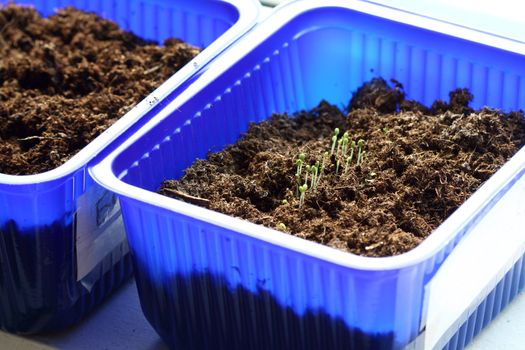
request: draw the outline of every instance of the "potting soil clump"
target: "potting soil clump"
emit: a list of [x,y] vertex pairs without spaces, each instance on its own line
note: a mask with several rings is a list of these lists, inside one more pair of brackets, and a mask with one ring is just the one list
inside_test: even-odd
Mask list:
[[95,15],[70,8],[63,9],[48,18],[42,18],[34,9],[10,4],[0,9],[0,173],[17,175],[38,173],[53,169],[65,162],[116,121],[198,53],[198,49],[175,39],[168,39],[162,47],[119,29],[115,23],[100,18]]
[[394,81],[391,87],[383,79],[376,79],[357,90],[346,112],[323,101],[313,110],[295,115],[273,115],[267,121],[252,125],[237,143],[194,163],[180,180],[164,181],[161,193],[329,246],[364,256],[390,256],[405,252],[415,247],[450,215],[525,143],[525,124],[522,112],[505,114],[491,109],[473,110],[468,106],[473,96],[465,89],[450,92],[450,102],[437,101],[429,108],[405,99],[402,86]]

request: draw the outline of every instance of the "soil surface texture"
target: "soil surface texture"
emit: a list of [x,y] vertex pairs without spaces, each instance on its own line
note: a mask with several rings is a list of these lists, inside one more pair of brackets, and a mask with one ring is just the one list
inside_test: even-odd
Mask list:
[[[414,248],[450,215],[525,143],[525,125],[523,112],[505,114],[486,108],[476,112],[468,107],[472,97],[468,90],[462,89],[451,92],[449,102],[437,101],[429,108],[405,99],[401,84],[394,82],[390,85],[381,79],[374,79],[355,92],[346,112],[322,101],[314,110],[293,115],[274,115],[264,122],[252,125],[237,143],[220,152],[209,154],[208,160],[197,160],[180,180],[168,180],[163,183],[160,193],[196,204],[300,237],[359,255],[376,257],[397,255]],[[306,167],[315,167],[317,161],[317,178],[312,182],[316,171],[311,168],[305,188]],[[332,150],[335,128],[340,129]],[[302,152],[305,161],[298,162]],[[299,182],[296,175],[300,168]],[[301,201],[301,189],[305,191]]]
[[0,173],[16,175],[40,173],[57,167],[69,159],[122,116],[197,54],[200,50],[176,39],[168,39],[162,47],[122,30],[113,22],[101,19],[94,14],[82,12],[71,8],[66,8],[47,18],[43,18],[32,8],[10,4],[0,9]]

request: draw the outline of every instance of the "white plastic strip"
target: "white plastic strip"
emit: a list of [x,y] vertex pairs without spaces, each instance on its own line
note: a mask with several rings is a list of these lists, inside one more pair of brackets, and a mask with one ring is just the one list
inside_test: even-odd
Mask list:
[[447,259],[429,284],[428,307],[428,315],[425,335],[425,349],[441,349],[445,345],[509,270],[525,254],[525,175],[510,189],[494,207],[462,241]]

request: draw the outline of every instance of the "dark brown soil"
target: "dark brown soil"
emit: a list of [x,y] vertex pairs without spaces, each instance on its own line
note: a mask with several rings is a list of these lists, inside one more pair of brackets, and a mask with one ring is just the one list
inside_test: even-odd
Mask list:
[[59,11],[49,18],[42,18],[34,9],[11,4],[0,9],[0,173],[13,174],[31,174],[43,172],[61,165],[116,121],[198,53],[198,49],[175,39],[168,39],[163,47],[143,40],[128,32],[122,30],[114,23],[100,18],[95,15],[68,8]]
[[[274,115],[263,123],[253,124],[237,143],[218,153],[209,154],[208,160],[197,160],[179,181],[171,180],[164,183],[160,193],[206,206],[212,209],[359,255],[372,256],[388,256],[403,253],[415,247],[454,211],[525,143],[525,124],[522,112],[506,114],[487,109],[475,112],[468,107],[472,97],[466,89],[450,93],[450,104],[438,100],[430,109],[405,99],[401,84],[396,83],[392,89],[380,78],[364,86],[353,96],[348,114],[324,102],[310,112],[302,112],[291,118],[286,115]],[[339,140],[347,129],[351,140],[364,139],[366,155],[361,165],[356,165],[356,153],[345,174],[344,169],[345,158],[339,152],[340,168],[336,176],[336,156],[330,157],[316,189],[310,184],[301,207],[295,177],[298,154],[305,153],[300,185],[304,182],[305,166],[322,160],[324,151],[331,151],[331,139],[336,127],[340,129]]]

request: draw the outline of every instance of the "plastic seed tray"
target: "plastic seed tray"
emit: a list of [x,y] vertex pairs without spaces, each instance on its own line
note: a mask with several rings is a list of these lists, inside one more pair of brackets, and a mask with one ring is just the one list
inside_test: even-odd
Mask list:
[[283,5],[205,68],[199,78],[176,98],[166,100],[163,110],[91,170],[98,183],[118,194],[134,263],[141,304],[147,319],[170,346],[177,348],[270,349],[340,349],[463,348],[523,288],[525,240],[523,235],[525,150],[520,151],[414,250],[398,256],[383,258],[359,257],[154,193],[165,178],[177,178],[196,159],[235,141],[251,122],[262,121],[274,112],[291,113],[316,106],[322,99],[337,105],[345,105],[357,87],[377,75],[403,83],[407,96],[429,106],[436,99],[447,99],[450,90],[466,87],[474,93],[473,107],[489,106],[507,111],[525,107],[525,47],[523,43],[394,9],[358,1],[325,1],[303,0]]
[[[24,333],[60,329],[76,321],[98,304],[127,278],[131,275],[131,262],[120,216],[120,211],[116,197],[96,184],[86,170],[96,157],[108,151],[130,132],[153,115],[160,107],[159,101],[164,97],[177,94],[177,89],[211,59],[256,24],[259,4],[254,1],[165,1],[159,0],[121,1],[17,1],[18,4],[32,5],[44,15],[52,14],[55,9],[70,5],[82,10],[90,11],[117,22],[123,29],[130,30],[142,37],[161,42],[172,35],[189,43],[206,49],[111,127],[63,165],[45,173],[27,176],[15,176],[0,174],[0,328],[8,331]],[[0,0],[0,5],[8,2]]]

